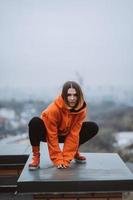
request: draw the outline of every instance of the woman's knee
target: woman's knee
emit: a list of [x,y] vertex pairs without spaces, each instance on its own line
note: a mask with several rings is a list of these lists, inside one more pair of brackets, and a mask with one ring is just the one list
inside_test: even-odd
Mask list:
[[37,127],[44,126],[44,123],[42,119],[38,117],[33,117],[29,122],[28,126],[31,127]]
[[87,121],[82,124],[86,127],[85,128],[90,129],[94,132],[92,133],[96,135],[98,133],[99,129],[99,128],[96,122],[88,121]]

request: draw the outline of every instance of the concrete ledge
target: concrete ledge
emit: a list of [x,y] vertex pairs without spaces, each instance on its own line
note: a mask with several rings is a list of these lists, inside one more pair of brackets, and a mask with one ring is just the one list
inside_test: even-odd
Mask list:
[[122,200],[122,194],[120,193],[87,193],[83,194],[68,194],[62,195],[64,194],[60,195],[62,194],[58,195],[60,194],[56,195],[38,195],[40,194],[33,195],[33,199],[36,200],[34,199],[39,200],[47,200],[45,199],[50,200]]
[[30,153],[29,149],[29,145],[25,144],[21,144],[13,142],[11,143],[10,141],[9,143],[3,142],[5,143],[0,143],[0,166],[8,164],[6,165],[25,164],[28,158]]
[[58,169],[52,165],[51,161],[49,160],[48,155],[46,151],[42,151],[41,162],[41,166],[39,170],[35,171],[28,171],[28,164],[31,158],[29,158],[17,182],[18,186],[18,192],[23,193],[63,193],[76,192],[74,193],[81,192],[112,192],[110,191],[116,192],[133,191],[133,175],[121,159],[118,154],[110,153],[83,153],[87,158],[87,164],[77,164],[73,161],[69,169]]
[[12,137],[6,138],[0,141],[0,192],[12,192],[16,191],[17,187],[17,181],[26,162],[29,156],[30,152],[28,143],[21,143],[22,137],[20,140],[20,136],[16,136]]

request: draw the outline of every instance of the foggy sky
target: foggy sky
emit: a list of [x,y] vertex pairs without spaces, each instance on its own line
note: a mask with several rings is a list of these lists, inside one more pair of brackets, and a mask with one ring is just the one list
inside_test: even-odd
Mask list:
[[52,0],[0,0],[0,88],[18,88],[27,90],[27,91],[36,93],[39,90],[50,94],[54,94],[66,80],[74,80],[83,82],[83,86],[94,88],[99,86],[106,87],[110,86],[122,88],[133,87],[133,80],[132,76],[133,72],[133,14],[133,0]]

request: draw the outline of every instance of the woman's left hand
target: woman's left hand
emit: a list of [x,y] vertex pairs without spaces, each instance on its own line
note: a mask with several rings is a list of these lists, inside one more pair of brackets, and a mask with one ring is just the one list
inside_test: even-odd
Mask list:
[[56,167],[59,169],[63,169],[64,168],[65,169],[69,167],[63,164],[61,164]]

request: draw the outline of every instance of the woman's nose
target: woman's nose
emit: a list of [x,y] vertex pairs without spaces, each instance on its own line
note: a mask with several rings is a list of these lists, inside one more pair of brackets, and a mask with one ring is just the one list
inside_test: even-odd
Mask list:
[[74,98],[74,96],[71,96],[72,101]]

